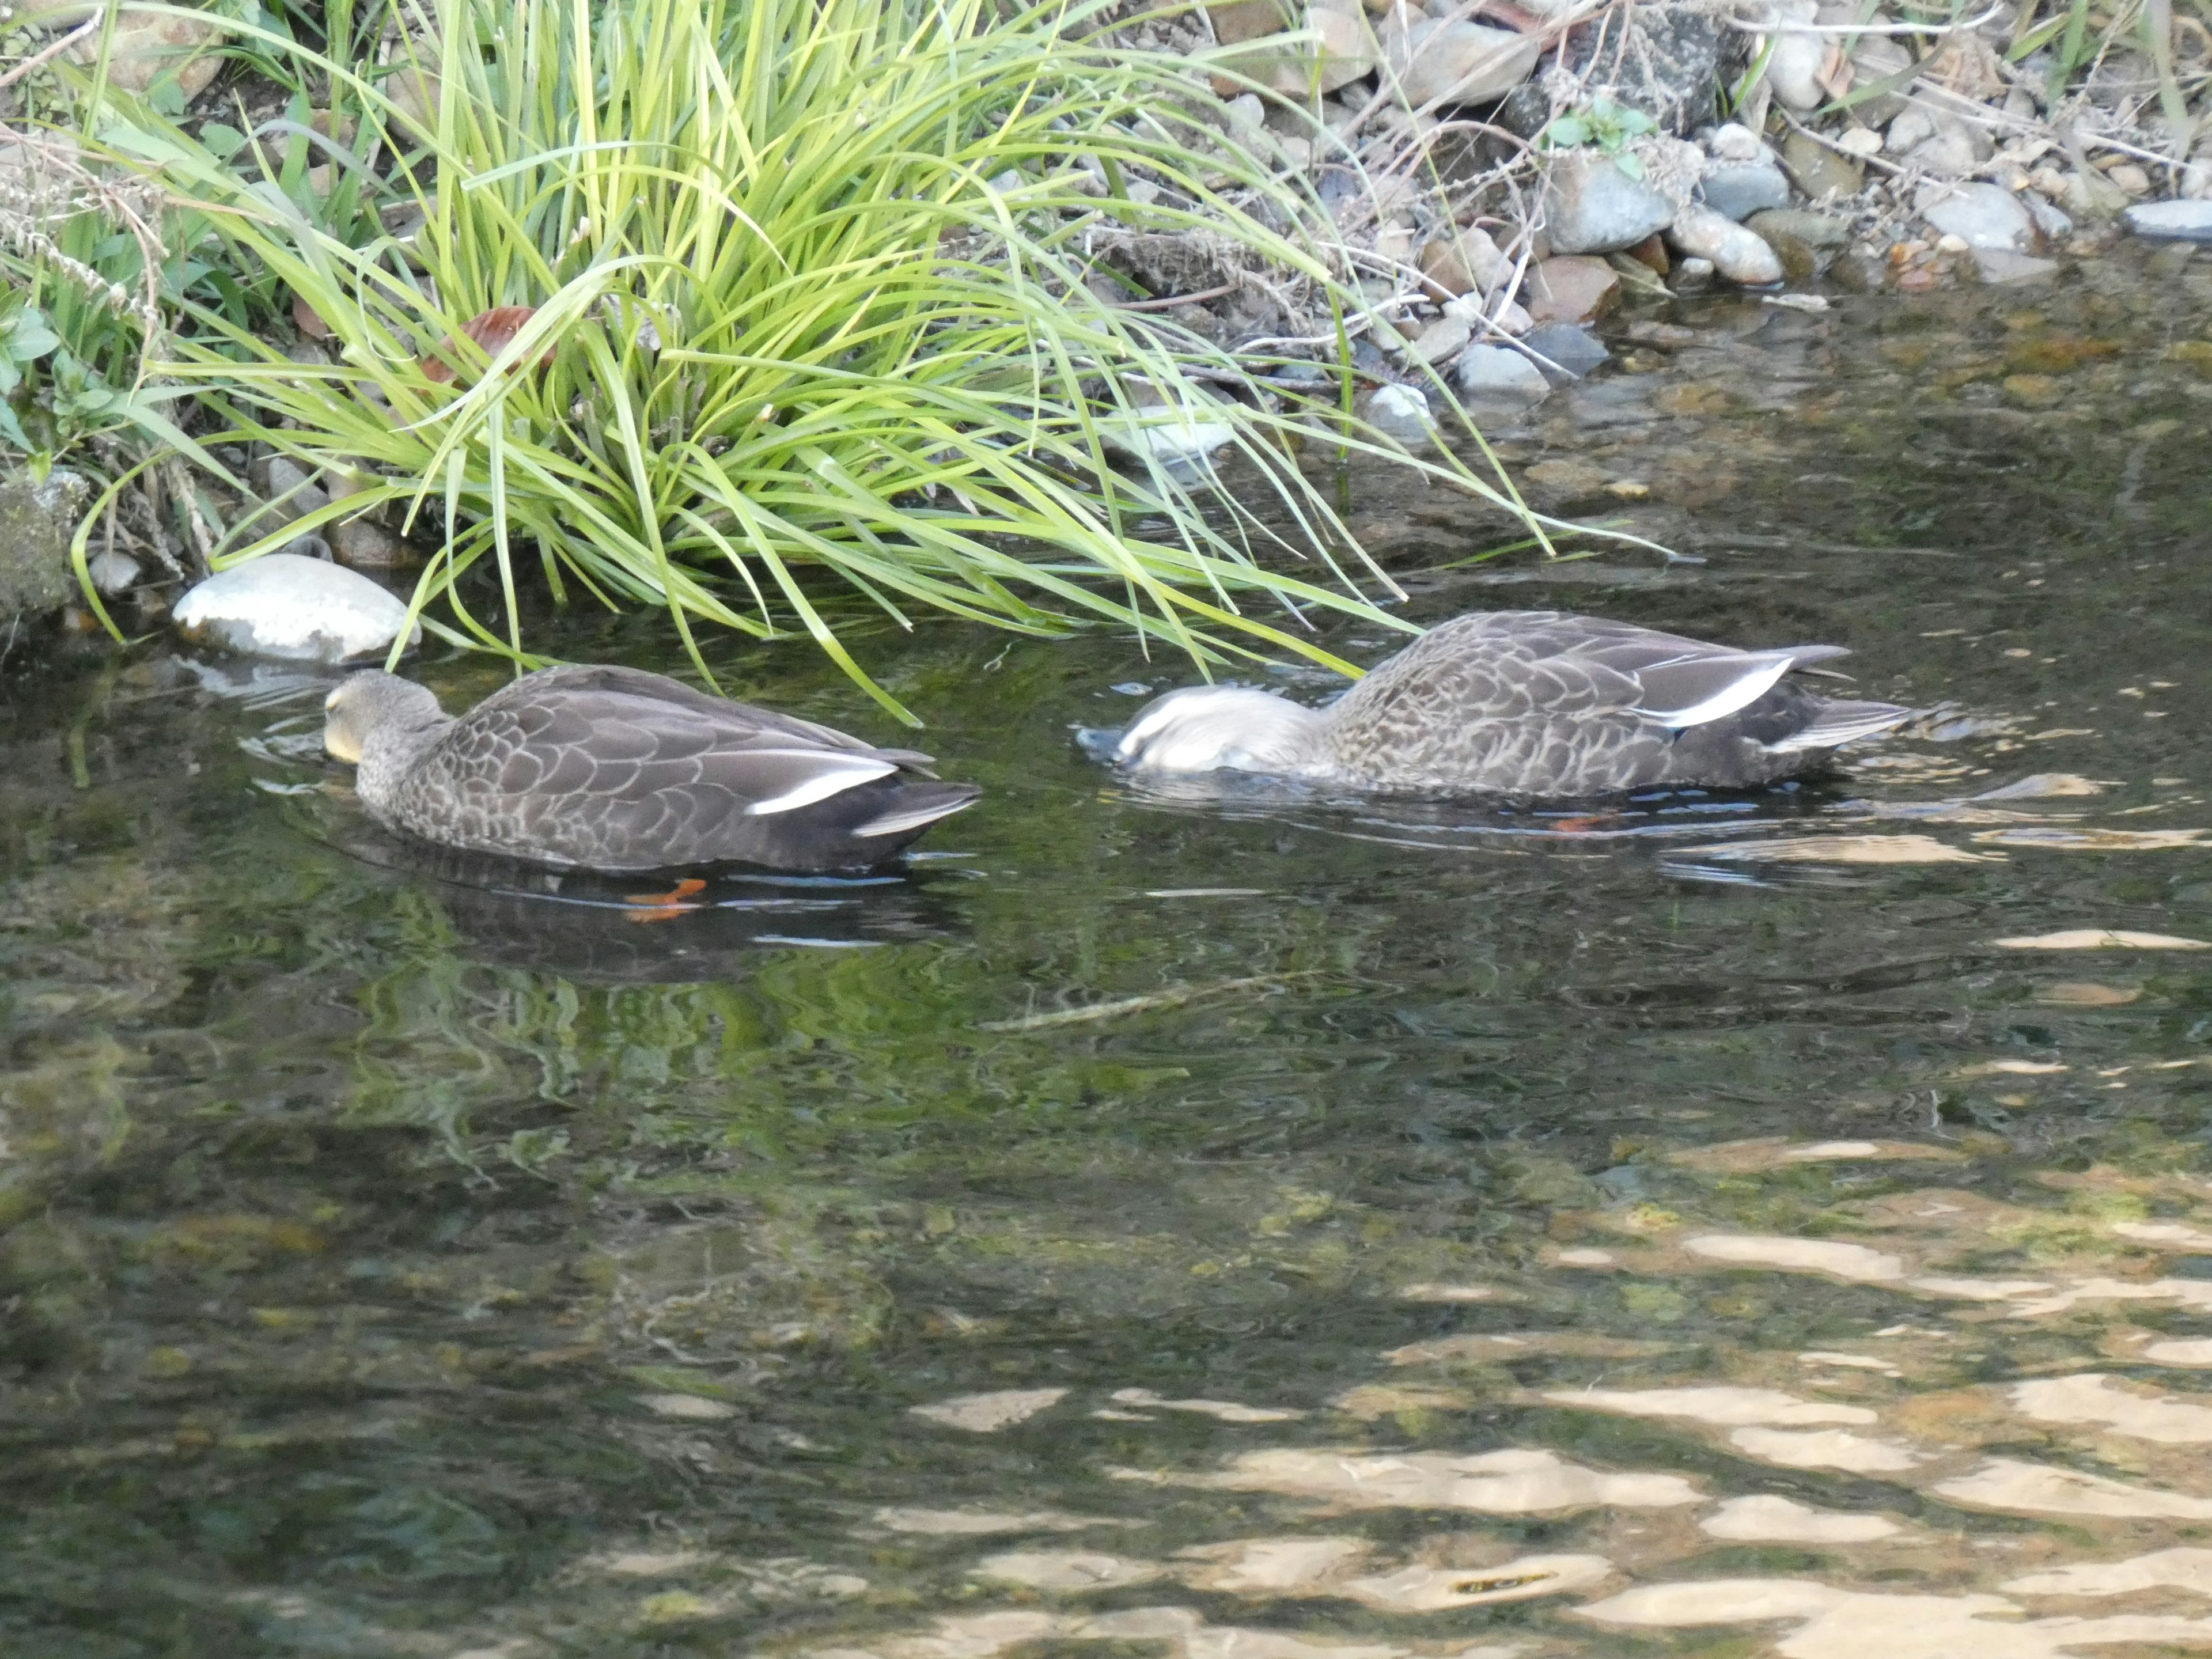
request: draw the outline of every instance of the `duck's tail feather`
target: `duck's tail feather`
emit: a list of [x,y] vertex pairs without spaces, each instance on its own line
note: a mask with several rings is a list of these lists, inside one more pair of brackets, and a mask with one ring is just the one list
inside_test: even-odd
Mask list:
[[1833,749],[1851,742],[1891,731],[1914,717],[1917,711],[1905,707],[1870,701],[1833,700],[1817,708],[1811,721],[1799,731],[1763,745],[1771,753],[1779,754]]
[[854,827],[850,833],[857,837],[870,839],[918,832],[931,823],[966,808],[981,797],[982,791],[975,786],[932,781],[917,781],[901,787],[894,801],[885,811]]

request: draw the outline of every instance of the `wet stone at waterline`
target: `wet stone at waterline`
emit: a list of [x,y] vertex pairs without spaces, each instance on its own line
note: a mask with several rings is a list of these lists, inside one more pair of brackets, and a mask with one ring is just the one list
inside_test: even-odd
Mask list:
[[[1480,607],[1570,609],[1747,646],[1839,643],[1851,695],[1929,711],[1786,792],[1462,805],[1134,788],[1072,743],[1190,676],[1158,641],[1015,639],[950,624],[853,636],[947,773],[987,791],[908,866],[860,881],[691,872],[606,881],[429,857],[369,825],[320,748],[326,669],[142,647],[10,679],[0,711],[8,927],[0,929],[1,1647],[11,1655],[747,1656],[1445,1659],[1724,1653],[1785,1659],[2057,1659],[2212,1644],[2212,809],[2205,767],[2202,453],[2212,287],[2190,265],[2136,272],[2125,242],[2100,275],[1808,310],[1730,295],[1599,323],[1611,360],[1499,424],[1499,451],[1531,496],[1673,550],[1562,538],[1548,562],[1473,498],[1353,466],[1343,507],[1426,622]],[[902,739],[809,641],[708,640],[709,666],[730,693],[879,741]],[[655,628],[580,617],[548,635],[562,658],[690,672]],[[407,672],[465,708],[504,671],[433,644]],[[1401,643],[1382,625],[1317,621],[1316,644],[1371,664]],[[1334,675],[1243,666],[1235,674],[1317,702]]]

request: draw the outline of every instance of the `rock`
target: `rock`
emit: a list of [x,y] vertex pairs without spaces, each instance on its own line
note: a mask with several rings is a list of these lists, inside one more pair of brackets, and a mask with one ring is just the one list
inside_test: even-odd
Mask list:
[[329,506],[330,497],[307,469],[292,459],[280,454],[264,457],[249,470],[249,478],[270,504],[270,511],[256,526],[263,534],[281,525],[291,523]]
[[1408,447],[1416,447],[1431,441],[1435,427],[1426,397],[1416,388],[1397,384],[1384,384],[1368,398],[1363,413],[1369,424]]
[[1701,204],[1692,204],[1678,216],[1668,234],[1672,244],[1686,254],[1711,260],[1720,275],[1744,287],[1768,287],[1784,281],[1784,269],[1773,250],[1757,234]]
[[1781,164],[1807,198],[1817,202],[1831,197],[1855,197],[1863,185],[1864,165],[1850,156],[1839,155],[1808,135],[1792,129],[1783,141]]
[[2081,169],[2068,173],[2065,181],[2064,209],[2077,218],[2107,219],[2119,213],[2128,205],[2125,194],[2094,169]]
[[1634,246],[1672,222],[1675,205],[1646,181],[1628,178],[1607,156],[1588,149],[1556,152],[1548,161],[1543,202],[1546,231],[1555,254],[1602,253]]
[[1998,285],[2042,280],[2054,276],[2059,269],[2057,261],[1996,248],[1974,250],[1974,260],[1982,280],[1985,284]]
[[[1277,25],[1258,35],[1229,39],[1217,18],[1216,33],[1224,44],[1240,47],[1220,59],[1220,65],[1286,96],[1304,99],[1315,90],[1328,94],[1372,70],[1379,60],[1376,40],[1356,0],[1310,0],[1302,21],[1294,4],[1287,7],[1294,20],[1289,26]],[[1275,0],[1251,0],[1254,17],[1279,15]],[[1319,37],[1318,48],[1313,40],[1300,40],[1281,32],[1286,27],[1295,30],[1302,27]],[[1216,77],[1216,90],[1224,95],[1236,90],[1237,82],[1224,76]],[[1208,9],[1214,14],[1235,11],[1242,16],[1244,0]]]
[[1717,165],[1706,171],[1698,189],[1704,204],[1739,223],[1759,211],[1788,207],[1790,199],[1789,181],[1778,167],[1763,161]]
[[1993,155],[1993,148],[1980,130],[1949,115],[1934,116],[1934,131],[1903,152],[1904,163],[1938,178],[1964,178],[1972,173]]
[[1523,293],[1529,315],[1538,323],[1551,321],[1582,323],[1601,315],[1619,301],[1620,277],[1603,260],[1588,257],[1556,255],[1529,267]]
[[1099,422],[1101,439],[1107,447],[1133,460],[1152,460],[1170,466],[1195,466],[1235,438],[1236,428],[1218,415],[1218,401],[1196,385],[1180,385],[1173,400],[1148,383],[1138,382],[1127,388],[1131,413]]
[[343,521],[330,530],[329,547],[337,562],[356,569],[386,570],[398,568],[418,562],[412,550],[403,539],[375,520],[363,516]]
[[2129,207],[2122,216],[2124,224],[2134,234],[2147,240],[2212,244],[2212,200],[2176,200],[2157,203],[2140,204]]
[[[188,591],[178,603],[173,620],[193,642],[250,655],[334,665],[386,652],[405,621],[407,606],[368,578],[334,565],[281,553],[267,555],[216,574]],[[419,623],[409,636],[410,647],[420,643]]]
[[2029,214],[2038,233],[2048,241],[2057,242],[2070,235],[2074,228],[2072,219],[2041,194],[2033,190],[2020,191],[2016,198]]
[[[210,83],[220,67],[220,58],[198,52],[216,36],[216,26],[196,18],[179,16],[149,16],[125,11],[115,24],[108,66],[109,82],[121,91],[143,94],[166,73],[172,73],[186,101],[197,97]],[[88,67],[97,61],[103,46],[97,32],[70,50],[70,60]]]
[[1428,325],[1411,343],[1408,356],[1437,368],[1449,364],[1468,347],[1473,335],[1473,326],[1465,318],[1446,315]]
[[1202,7],[1218,45],[1237,45],[1297,28],[1300,21],[1297,0],[1216,0]]
[[1379,46],[1358,0],[1310,0],[1306,25],[1321,37],[1321,57],[1317,91],[1330,93],[1372,71],[1380,61]]
[[1508,264],[1492,239],[1480,228],[1447,228],[1442,235],[1429,241],[1423,249],[1419,263],[1424,275],[1453,297],[1489,292],[1504,274]]
[[1691,292],[1706,286],[1716,274],[1716,266],[1710,258],[1692,255],[1678,258],[1674,268],[1677,292]]
[[1460,357],[1455,375],[1459,392],[1470,409],[1501,409],[1516,411],[1540,401],[1549,394],[1550,386],[1543,373],[1522,352],[1502,346],[1478,344],[1470,346]]
[[1747,39],[1725,27],[1718,8],[1644,5],[1601,27],[1585,26],[1573,30],[1559,46],[1559,69],[1583,80],[1585,93],[1607,92],[1618,102],[1644,111],[1669,131],[1687,131],[1710,119],[1722,88],[1723,51]]
[[1765,147],[1757,134],[1740,124],[1730,122],[1715,127],[1705,137],[1705,148],[1717,161],[1744,162],[1762,161]]
[[1845,220],[1814,211],[1784,208],[1759,212],[1745,222],[1751,229],[1770,242],[1775,235],[1787,236],[1816,248],[1827,249],[1844,247],[1850,240],[1850,223]]
[[1382,40],[1386,64],[1397,79],[1403,96],[1416,109],[1432,103],[1466,104],[1498,99],[1529,77],[1544,45],[1540,38],[1463,21],[1444,21],[1427,18],[1403,28],[1393,27],[1397,13],[1395,9],[1385,21]]
[[1808,111],[1828,100],[1818,78],[1828,50],[1828,38],[1814,32],[1786,25],[1813,23],[1818,13],[1817,0],[1779,0],[1767,10],[1769,20],[1782,26],[1771,35],[1765,76],[1778,99],[1794,110]]
[[1559,386],[1584,377],[1611,357],[1608,349],[1595,337],[1583,329],[1557,322],[1540,325],[1522,338],[1520,345],[1538,360],[1545,380]]
[[88,573],[95,589],[103,595],[111,597],[126,592],[139,581],[142,572],[137,562],[122,550],[110,548],[91,557],[88,562]]
[[1670,261],[1661,234],[1655,234],[1628,250],[1626,254],[1659,276],[1665,276],[1670,269]]
[[2008,191],[1989,183],[1971,182],[1954,185],[1924,187],[1917,206],[1921,217],[1939,234],[1957,235],[1971,248],[2024,252],[2033,248],[2036,232],[2027,210]]
[[1933,112],[1916,106],[1908,106],[1900,111],[1888,124],[1883,148],[1890,154],[1902,155],[1934,134],[1936,124]]
[[1257,94],[1248,92],[1230,100],[1224,107],[1231,133],[1249,145],[1263,128],[1267,112],[1266,106]]
[[[1847,48],[1855,83],[1853,92],[1857,94],[1879,83],[1893,80],[1912,66],[1914,60],[1910,50],[1896,37],[1867,33],[1860,37]],[[1872,126],[1884,125],[1907,106],[1900,94],[1893,90],[1863,97],[1851,108],[1855,116]]]
[[70,558],[70,542],[92,493],[88,482],[74,472],[58,469],[35,483],[25,472],[9,471],[0,483],[0,615],[12,623],[18,617],[43,615],[81,595]]
[[1838,148],[1850,155],[1863,158],[1880,154],[1884,147],[1882,135],[1870,128],[1863,126],[1852,126],[1837,135],[1835,142]]

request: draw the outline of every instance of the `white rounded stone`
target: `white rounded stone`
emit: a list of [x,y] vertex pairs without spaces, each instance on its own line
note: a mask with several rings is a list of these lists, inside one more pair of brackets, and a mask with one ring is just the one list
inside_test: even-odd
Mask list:
[[[254,656],[334,665],[386,653],[405,622],[407,605],[369,579],[347,568],[303,556],[274,552],[216,574],[184,594],[173,616],[180,630],[194,642]],[[410,649],[421,642],[419,623],[408,636]]]

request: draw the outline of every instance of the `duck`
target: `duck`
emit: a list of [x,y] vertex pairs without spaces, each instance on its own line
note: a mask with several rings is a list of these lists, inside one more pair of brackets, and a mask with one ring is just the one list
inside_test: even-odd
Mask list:
[[623,872],[735,863],[817,873],[869,870],[887,862],[935,823],[974,804],[981,789],[935,778],[927,754],[877,747],[830,727],[709,695],[660,675],[619,665],[564,665],[527,672],[455,718],[427,687],[377,670],[350,674],[325,699],[325,748],[334,759],[356,766],[356,794],[368,816],[386,828],[433,844],[558,867]]
[[1146,703],[1108,751],[1115,765],[1142,781],[1242,772],[1364,793],[1438,797],[1496,795],[1529,799],[1584,797],[1665,787],[1739,788],[1771,784],[1819,769],[1840,746],[1895,729],[1916,711],[1887,702],[1822,697],[1790,677],[1849,653],[1834,644],[1746,650],[1598,617],[1541,610],[1468,613],[1442,623],[1374,668],[1332,704],[1311,708],[1258,688],[1206,685],[1174,690]]

